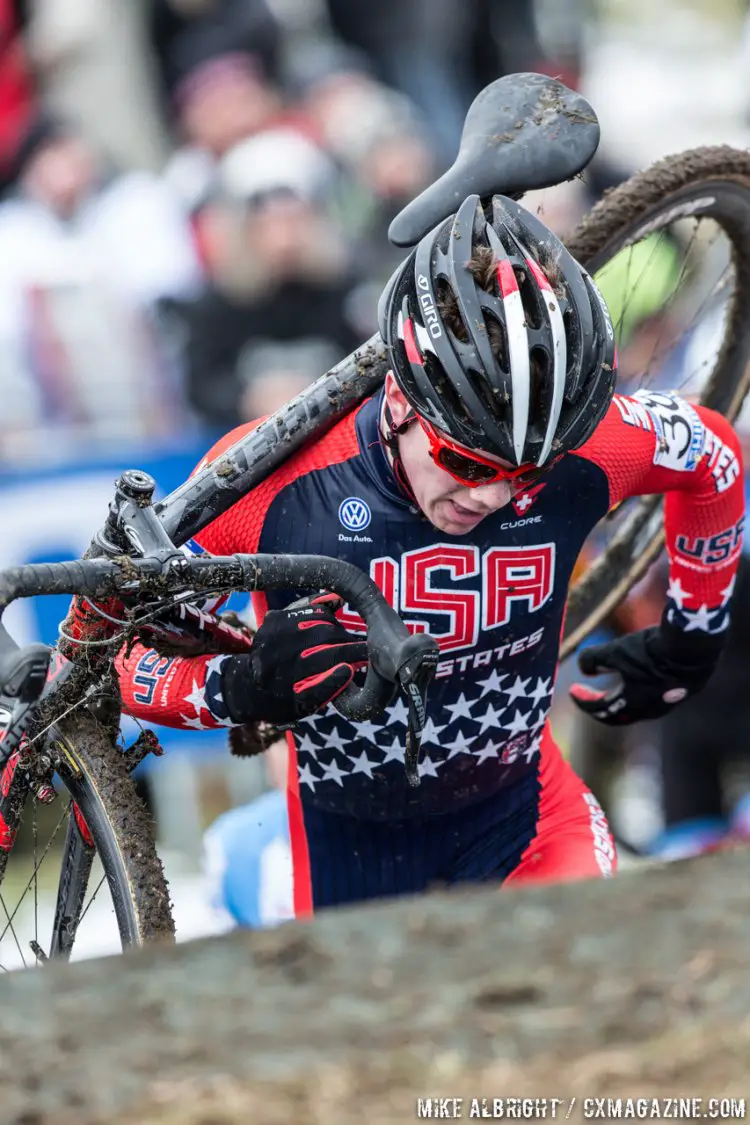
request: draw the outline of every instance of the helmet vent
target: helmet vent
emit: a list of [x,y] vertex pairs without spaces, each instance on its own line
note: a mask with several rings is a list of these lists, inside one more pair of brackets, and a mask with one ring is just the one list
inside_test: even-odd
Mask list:
[[532,347],[530,351],[530,421],[532,429],[537,432],[539,441],[543,436],[549,421],[550,405],[553,393],[553,377],[551,367],[551,358],[544,348]]
[[448,282],[443,278],[439,278],[435,287],[437,308],[444,325],[453,336],[462,343],[468,343],[470,338],[466,326],[460,313],[457,299]]
[[492,352],[496,357],[503,372],[510,372],[510,362],[506,330],[505,325],[486,310],[484,310],[484,322]]
[[526,269],[515,268],[514,272],[518,283],[527,327],[536,330],[541,329],[544,321],[543,317],[542,296]]

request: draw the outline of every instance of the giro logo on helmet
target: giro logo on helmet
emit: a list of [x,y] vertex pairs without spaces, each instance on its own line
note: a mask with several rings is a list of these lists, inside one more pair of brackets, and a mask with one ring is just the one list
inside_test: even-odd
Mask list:
[[417,279],[417,284],[423,291],[419,296],[419,300],[425,320],[426,327],[433,338],[439,338],[442,334],[442,329],[438,317],[436,309],[429,290],[429,284],[428,280],[425,276],[420,274]]

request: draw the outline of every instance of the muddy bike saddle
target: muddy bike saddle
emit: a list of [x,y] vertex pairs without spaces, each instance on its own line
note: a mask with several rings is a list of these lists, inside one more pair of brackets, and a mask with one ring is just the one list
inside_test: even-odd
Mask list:
[[398,247],[413,247],[425,234],[454,212],[468,195],[475,194],[484,200],[496,193],[517,197],[528,191],[558,184],[572,178],[589,163],[597,149],[600,135],[599,123],[594,110],[584,98],[559,81],[537,73],[520,73],[503,77],[490,84],[476,97],[467,114],[457,157],[450,169],[401,211],[391,223],[388,234],[390,241]]

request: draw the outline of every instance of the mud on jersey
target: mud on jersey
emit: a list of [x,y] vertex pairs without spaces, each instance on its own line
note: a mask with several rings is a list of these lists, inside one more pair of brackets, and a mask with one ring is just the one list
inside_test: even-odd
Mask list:
[[[734,575],[741,546],[744,500],[737,438],[724,418],[669,394],[641,392],[632,398],[616,397],[601,426],[581,450],[563,457],[543,479],[463,537],[442,534],[417,512],[397,486],[378,435],[382,393],[346,417],[322,439],[301,452],[198,536],[202,547],[214,554],[282,552],[330,555],[345,559],[369,573],[412,628],[431,632],[439,641],[442,656],[429,697],[418,790],[409,787],[404,772],[405,704],[398,700],[380,720],[350,724],[332,708],[301,723],[294,733],[302,804],[376,821],[456,811],[484,799],[537,770],[542,735],[550,708],[569,580],[583,541],[606,512],[628,496],[666,492],[665,523],[670,564],[669,619],[684,630],[720,633],[726,628]],[[162,660],[154,667],[155,654],[138,649],[123,668],[123,696],[134,712],[151,721],[193,726],[230,725],[220,692],[222,657]],[[256,596],[257,615],[296,599],[303,590]],[[227,436],[209,455],[215,457],[241,435],[242,429]],[[364,628],[347,607],[340,614],[350,629]]]

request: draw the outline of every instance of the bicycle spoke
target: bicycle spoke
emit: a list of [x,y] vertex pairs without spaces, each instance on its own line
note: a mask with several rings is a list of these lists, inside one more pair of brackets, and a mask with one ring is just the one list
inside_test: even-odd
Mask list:
[[[714,276],[721,262],[722,246],[720,238],[726,234],[716,222],[705,215],[678,220],[685,229],[674,237],[681,250],[676,276],[669,284],[670,292],[658,309],[648,315],[657,318],[655,340],[646,342],[649,352],[648,359],[634,367],[632,374],[624,375],[628,365],[623,360],[637,333],[638,323],[628,330],[629,314],[640,320],[633,305],[640,288],[648,283],[649,272],[659,267],[658,256],[669,236],[669,227],[648,236],[648,255],[635,269],[634,245],[619,251],[624,256],[624,286],[617,289],[620,303],[615,327],[621,366],[621,376],[626,383],[622,393],[629,393],[652,386],[678,349],[714,315],[725,317],[733,299],[736,280],[731,263],[722,264],[718,276]],[[678,375],[670,379],[670,390],[680,390],[687,386],[698,390],[709,380],[716,359],[709,350],[709,355],[686,355]],[[608,277],[618,276],[610,274],[618,254],[597,273],[597,278],[605,287]],[[693,306],[689,319],[684,316],[686,303]],[[711,336],[708,332],[706,342],[710,345]],[[670,336],[670,329],[678,329]]]
[[[49,840],[41,857],[36,864],[32,873],[15,907],[13,912],[8,918],[8,922],[6,926],[0,934],[0,942],[2,941],[13,921],[21,905],[24,900],[35,877],[61,827],[72,808],[72,800],[68,807],[63,813],[54,830]],[[7,915],[7,909],[3,900],[3,906]]]
[[82,912],[79,921],[79,925],[85,916],[106,879],[106,875],[103,875],[98,883],[85,907]]
[[[690,323],[664,354],[659,354],[658,358],[662,364],[672,355],[677,346],[691,326],[697,321],[711,296],[710,291],[692,318]],[[696,238],[700,220],[696,218],[693,236],[685,251],[682,269],[676,283],[675,290],[666,306],[667,310],[675,301],[675,294],[679,287],[680,282],[685,275],[693,246]],[[658,348],[661,341],[666,320],[663,320],[660,332],[654,344],[649,362],[646,367],[647,372],[652,362],[656,358]],[[706,249],[706,254],[710,250],[718,235],[713,240]],[[653,380],[653,375],[649,381]]]
[[12,924],[13,920],[18,909],[18,904],[12,915],[9,914],[4,897],[0,891],[0,902],[7,919],[7,924],[0,937],[0,942],[10,928],[14,941],[21,957],[24,967],[28,967],[18,937]]
[[[680,283],[687,269],[691,251],[697,230],[697,219],[691,240],[685,250],[680,274],[670,297],[661,311],[662,315],[658,334],[652,348],[651,354],[645,368],[644,375],[644,386],[650,385],[656,374],[648,374],[652,364],[657,356],[667,321],[665,314],[675,303],[675,294],[679,289]],[[658,355],[662,364],[670,356],[685,333],[683,332],[672,345],[665,355]]]

